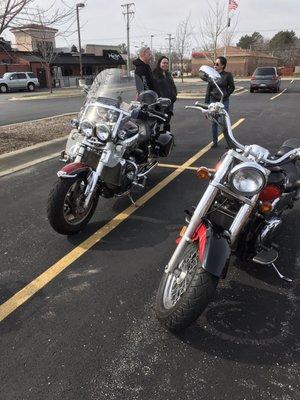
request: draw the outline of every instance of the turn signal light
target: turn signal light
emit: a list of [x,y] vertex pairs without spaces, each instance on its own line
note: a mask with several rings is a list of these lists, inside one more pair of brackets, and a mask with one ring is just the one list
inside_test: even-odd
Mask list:
[[215,174],[216,170],[214,169],[210,169],[206,167],[199,167],[196,173],[198,178],[202,180],[206,180],[209,179]]
[[271,203],[269,202],[262,202],[259,206],[259,210],[262,214],[266,214],[270,213],[273,209],[273,207]]

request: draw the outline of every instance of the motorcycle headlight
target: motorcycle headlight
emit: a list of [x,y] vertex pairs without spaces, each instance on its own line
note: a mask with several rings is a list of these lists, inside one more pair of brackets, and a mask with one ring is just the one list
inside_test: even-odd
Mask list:
[[109,139],[110,135],[110,127],[107,125],[103,123],[101,123],[96,125],[96,134],[99,140],[103,142],[105,142]]
[[238,165],[234,167],[230,173],[229,178],[229,183],[231,187],[234,191],[238,193],[246,196],[250,196],[254,195],[258,193],[263,189],[266,184],[266,174],[264,168],[259,165],[255,163],[249,162],[238,164]]
[[91,137],[92,136],[94,131],[94,127],[92,123],[87,120],[83,120],[85,121],[81,122],[80,127],[81,132],[87,137]]

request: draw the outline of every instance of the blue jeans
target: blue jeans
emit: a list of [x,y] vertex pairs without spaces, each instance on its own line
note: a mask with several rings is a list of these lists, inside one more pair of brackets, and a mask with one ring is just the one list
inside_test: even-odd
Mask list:
[[[218,124],[215,122],[213,122],[212,125],[212,133],[213,143],[216,144],[218,143]],[[225,100],[223,102],[226,112],[227,111],[228,113],[229,109],[229,98]]]

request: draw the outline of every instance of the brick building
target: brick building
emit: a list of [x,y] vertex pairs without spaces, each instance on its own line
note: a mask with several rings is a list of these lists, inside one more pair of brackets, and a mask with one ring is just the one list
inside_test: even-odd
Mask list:
[[[41,87],[46,87],[46,75],[43,60],[37,51],[23,51],[12,49],[10,42],[6,41],[0,37],[0,76],[7,72],[24,71],[32,71],[40,80]],[[53,60],[50,66],[53,79],[59,79],[59,86],[75,86],[80,75],[79,60],[79,52],[58,52],[54,54]],[[109,49],[109,45],[101,50],[101,55],[97,55],[89,53],[83,53],[82,58],[83,72],[84,76],[93,77],[104,69],[110,68],[121,67],[125,65],[125,61],[115,48]]]
[[[258,66],[278,66],[278,58],[266,53],[259,52],[241,49],[241,48],[232,46],[228,46],[226,49],[226,57],[228,61],[227,69],[237,76],[250,76]],[[212,65],[212,61],[210,61],[210,53],[200,52],[192,52],[192,75],[197,76],[199,69],[202,65]],[[224,55],[224,48],[217,49],[217,55]]]

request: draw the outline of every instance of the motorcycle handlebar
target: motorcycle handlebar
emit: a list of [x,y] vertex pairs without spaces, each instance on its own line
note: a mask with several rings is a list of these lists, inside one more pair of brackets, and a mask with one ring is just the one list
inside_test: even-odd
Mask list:
[[205,103],[201,103],[197,101],[196,103],[195,101],[195,106],[203,108],[204,110],[208,110],[209,106],[209,104]]
[[[236,149],[237,148],[243,151],[245,150],[245,146],[238,142],[235,138],[232,131],[231,123],[229,115],[225,109],[221,110],[225,118],[226,129],[225,130],[224,135],[231,146]],[[289,158],[293,158],[297,157],[300,158],[300,149],[294,149],[278,159],[274,160],[264,156],[263,160],[266,164],[273,165],[278,165],[282,163]],[[186,106],[185,109],[194,109],[201,110],[205,114],[210,114],[209,105],[197,102],[196,102],[194,106]],[[211,113],[215,112],[213,109]]]
[[148,120],[146,119],[152,118],[156,118],[166,121],[168,115],[165,114],[157,111],[151,112],[146,111],[139,109],[134,109],[131,113],[131,117],[135,119]]

